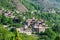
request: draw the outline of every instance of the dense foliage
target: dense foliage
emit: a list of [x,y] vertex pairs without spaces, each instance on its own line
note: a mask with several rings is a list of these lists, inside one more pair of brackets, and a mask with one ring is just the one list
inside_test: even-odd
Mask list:
[[13,38],[15,35],[11,32],[4,28],[2,27],[4,26],[0,25],[0,40],[13,40]]
[[0,7],[2,8],[3,6],[3,8],[12,10],[15,9],[15,6],[14,6],[6,0],[0,0]]

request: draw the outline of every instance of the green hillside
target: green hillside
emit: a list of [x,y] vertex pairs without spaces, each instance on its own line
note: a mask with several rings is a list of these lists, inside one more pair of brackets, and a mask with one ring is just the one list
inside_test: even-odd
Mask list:
[[[59,10],[56,11],[56,10],[53,8],[50,9],[50,10],[47,10],[47,11],[45,10],[46,12],[43,12],[42,9],[44,9],[44,8],[42,8],[41,4],[40,6],[35,4],[35,2],[32,2],[30,0],[17,0],[21,3],[28,9],[28,12],[22,12],[17,9],[16,9],[16,6],[15,6],[12,4],[12,0],[0,0],[0,7],[1,9],[4,8],[4,10],[2,10],[2,12],[0,12],[0,40],[60,40],[60,11]],[[41,23],[45,23],[44,26],[45,27],[45,24],[49,26],[47,26],[48,28],[46,28],[46,30],[44,32],[39,32],[39,31],[36,33],[33,32],[33,28],[34,26],[33,25],[35,25],[39,23],[39,21],[44,20],[44,22]],[[22,31],[22,29],[24,29],[24,32],[25,32],[25,29],[27,32],[29,32],[29,30],[28,29],[31,29],[32,30],[32,34],[31,35],[26,35],[29,34],[29,33],[26,34],[26,33],[20,33],[20,30],[18,28],[21,28],[21,31]],[[28,19],[30,23],[30,20],[29,19],[33,19],[30,25],[30,26],[28,26],[27,31],[25,27],[29,23],[26,22]],[[5,9],[10,10],[10,11],[5,11]],[[34,20],[38,20],[36,22]],[[38,25],[38,27],[41,27]],[[37,31],[38,29],[34,31]],[[53,11],[52,9],[54,9]],[[33,25],[31,25],[33,23]],[[43,25],[40,23],[41,25]],[[21,6],[18,6],[21,7]],[[11,10],[12,10],[12,13]],[[13,0],[14,1],[14,0]],[[18,4],[17,4],[18,5]],[[22,8],[23,9],[23,8]],[[15,9],[16,9],[16,10]],[[0,11],[1,11],[1,10]],[[14,11],[13,11],[14,10]],[[55,11],[55,12],[54,11]],[[53,12],[54,12],[54,13]],[[38,22],[37,22],[38,21]],[[34,22],[35,22],[35,23]],[[19,31],[18,31],[19,30]],[[31,32],[31,31],[30,32]]]

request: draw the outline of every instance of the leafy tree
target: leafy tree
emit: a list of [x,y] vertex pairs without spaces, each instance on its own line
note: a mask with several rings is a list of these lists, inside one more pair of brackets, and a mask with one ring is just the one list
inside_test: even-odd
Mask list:
[[10,17],[8,23],[11,24],[13,24],[13,19],[11,18]]
[[55,39],[57,35],[56,34],[53,30],[52,32],[52,29],[47,29],[45,33],[46,33],[48,37],[50,37],[51,40]]
[[58,36],[54,39],[56,40],[60,40],[60,36]]
[[22,40],[18,31],[16,30],[15,34],[16,38],[16,40]]
[[6,29],[1,26],[0,27],[0,40],[13,40],[15,35]]
[[50,38],[46,35],[40,35],[38,40],[50,40]]
[[52,30],[53,28],[53,32],[54,31],[59,34],[60,34],[60,26],[57,22],[53,27]]
[[2,15],[1,13],[0,16],[0,22],[1,24]]
[[22,39],[23,40],[38,40],[38,37],[33,35],[32,35],[20,34]]
[[20,22],[24,22],[23,16],[18,16]]
[[7,24],[9,20],[9,18],[4,16],[3,15],[1,21],[3,24]]

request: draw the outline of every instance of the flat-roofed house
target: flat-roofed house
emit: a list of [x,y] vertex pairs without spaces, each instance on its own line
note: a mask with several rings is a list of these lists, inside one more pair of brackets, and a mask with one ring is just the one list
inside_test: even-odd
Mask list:
[[23,28],[16,28],[19,33],[25,33],[27,35],[31,35],[32,34],[32,30],[29,28],[25,29]]
[[[46,25],[44,20],[35,20],[35,18],[32,19],[27,19],[25,25],[24,23],[24,27],[22,28],[17,29],[20,33],[24,33],[28,35],[32,35],[30,34],[35,33],[45,32],[46,28],[49,28],[47,26],[49,25]],[[32,27],[29,27],[30,26]],[[31,30],[31,28],[32,28],[32,29]]]
[[24,33],[28,35],[31,35],[32,34],[32,30],[29,28],[25,30],[24,29]]
[[24,25],[24,29],[27,29],[29,27],[26,25]]
[[23,28],[16,28],[19,33],[24,33],[24,32]]
[[29,27],[30,25],[32,20],[31,19],[27,19],[26,22]]
[[33,32],[37,33],[44,32],[45,32],[45,28],[46,30],[45,26],[41,25],[35,25],[33,29]]
[[10,12],[4,12],[3,15],[7,17],[10,17],[10,19],[13,15],[13,13],[9,11]]
[[39,20],[41,21],[37,21],[37,23],[35,23],[34,27],[33,25],[33,32],[36,33],[45,32],[46,27],[47,27],[44,21],[45,20]]

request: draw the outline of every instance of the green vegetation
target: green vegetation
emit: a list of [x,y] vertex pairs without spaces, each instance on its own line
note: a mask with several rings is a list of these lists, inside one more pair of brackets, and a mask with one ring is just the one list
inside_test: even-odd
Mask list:
[[15,8],[13,5],[6,0],[0,0],[0,5],[1,9],[2,7],[6,9],[14,10]]
[[[34,15],[29,12],[30,13],[26,13],[22,15],[26,16],[29,20],[31,16],[31,18],[34,17],[38,19],[44,19],[46,23],[46,25],[47,23],[49,27],[53,27],[50,29],[46,30],[45,35],[44,34],[39,36],[39,39],[37,40],[39,40],[42,39],[40,40],[44,39],[49,40],[47,39],[51,40],[58,39],[56,38],[58,34],[59,36],[60,34],[60,24],[59,26],[60,23],[58,23],[59,17],[60,19],[59,14],[54,13],[56,14],[43,13],[35,13]],[[7,24],[11,24],[10,27],[12,26],[15,27],[23,27],[23,24],[15,23],[12,18],[9,18],[1,15],[0,17],[1,23],[6,25]],[[32,40],[35,38],[30,38],[29,35],[27,39],[26,39],[27,35],[26,36],[25,38],[24,35],[21,35],[24,37],[21,37],[22,40],[26,40],[25,39],[27,40],[29,39]],[[21,18],[24,18],[19,16],[20,19],[19,20],[21,19],[22,23],[23,21],[22,22],[23,19]],[[32,37],[32,36],[31,35],[31,37]],[[23,39],[23,38],[24,38],[24,39]]]
[[30,3],[25,0],[20,0],[21,3],[24,4],[27,9],[31,11],[35,10],[34,6],[32,6],[34,5]]
[[13,40],[13,38],[15,35],[11,32],[4,28],[2,27],[4,26],[0,26],[0,40]]
[[22,39],[23,40],[37,40],[38,38],[39,37],[35,37],[31,35],[29,36],[25,34],[20,34]]
[[26,8],[30,11],[38,10],[42,10],[43,8],[41,5],[37,5],[37,3],[29,0],[20,0],[20,2],[24,5],[25,5]]
[[[30,12],[22,13],[14,13],[14,15],[18,18],[16,19],[7,17],[1,14],[0,15],[0,40],[60,40],[60,14],[56,13],[50,13],[38,12],[39,11],[32,13],[31,13],[31,11],[38,10],[41,8],[43,8],[39,6],[37,10],[37,6],[35,5],[33,4],[35,3],[31,3],[25,0],[20,0],[20,2],[26,6],[26,7]],[[11,27],[14,27],[19,28],[23,27],[25,20],[28,19],[32,19],[30,18],[34,17],[39,20],[41,19],[45,20],[45,23],[49,26],[47,27],[52,27],[49,29],[45,29],[47,30],[43,33],[39,33],[34,35],[27,36],[29,35],[24,34],[20,34],[16,29],[12,32],[13,31],[7,30]],[[7,10],[7,9],[10,10],[14,10],[15,8],[11,3],[6,0],[0,0],[0,8],[3,8]],[[10,26],[6,28],[5,29],[3,25],[8,25]],[[26,19],[23,19],[24,15],[26,18]],[[37,36],[36,37],[36,35],[37,35]]]
[[0,25],[0,40],[36,40],[38,39],[32,36],[28,36],[25,34],[18,34],[20,33],[16,30],[13,32],[11,32],[7,29],[2,27],[4,26]]

